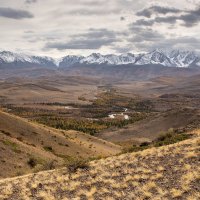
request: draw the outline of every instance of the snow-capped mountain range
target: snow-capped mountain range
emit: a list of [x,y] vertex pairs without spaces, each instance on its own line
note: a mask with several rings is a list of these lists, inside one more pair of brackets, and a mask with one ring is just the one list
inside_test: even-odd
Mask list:
[[82,56],[69,55],[59,59],[54,59],[50,57],[31,56],[29,55],[4,51],[0,52],[0,65],[16,64],[20,65],[21,64],[30,64],[40,66],[65,68],[70,67],[76,64],[88,64],[86,65],[94,64],[99,65],[97,64],[112,65],[127,65],[125,64],[142,65],[155,64],[162,65],[168,67],[182,67],[186,68],[191,67],[200,67],[200,56],[194,53],[195,52],[174,50],[170,51],[159,50],[155,50],[148,53],[139,54],[125,53],[127,54],[117,55],[111,54],[107,55],[103,55],[98,53],[94,53],[86,57]]

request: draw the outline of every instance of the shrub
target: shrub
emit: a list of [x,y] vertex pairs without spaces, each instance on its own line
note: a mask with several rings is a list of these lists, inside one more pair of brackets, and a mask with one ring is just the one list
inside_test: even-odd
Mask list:
[[86,98],[81,96],[82,97],[78,97],[78,100],[82,101],[86,101]]
[[190,138],[190,135],[188,134],[182,134],[172,133],[174,134],[170,133],[166,133],[168,134],[161,136],[156,140],[154,142],[154,146],[157,147],[167,145],[176,143]]
[[31,168],[34,168],[37,164],[37,160],[34,158],[29,158],[29,161],[28,159],[27,163]]
[[3,130],[0,130],[0,132],[1,132],[6,135],[9,136],[11,136],[11,133],[8,132]]
[[140,144],[140,146],[133,145],[132,147],[124,149],[123,152],[124,153],[131,152],[135,152],[142,151],[146,149],[154,147],[158,147],[173,144],[190,138],[192,136],[189,134],[183,134],[171,133],[167,132],[169,133],[163,134],[160,136],[154,141],[150,143],[146,142]]
[[46,162],[42,167],[42,170],[52,170],[56,168],[55,161],[48,161],[50,162]]
[[158,141],[163,141],[172,137],[173,137],[173,134],[171,133],[165,133],[167,134],[163,134],[159,136],[156,140],[156,141],[160,142]]
[[89,165],[87,161],[87,160],[80,159],[76,159],[72,161],[68,164],[67,163],[67,168],[70,173],[74,173],[79,169],[86,169],[86,171],[89,167]]
[[140,144],[140,147],[143,147],[148,146],[152,143],[148,142],[144,142]]
[[128,153],[142,151],[151,147],[150,143],[149,145],[144,146],[140,146],[134,145],[133,146],[129,148],[125,148],[123,151],[123,153]]
[[53,148],[50,146],[44,146],[44,148],[43,146],[44,150],[51,152],[53,152]]
[[147,111],[152,111],[154,106],[153,107],[153,103],[149,100],[145,100],[143,101],[137,102],[135,105],[135,110],[138,111],[144,111],[149,112]]

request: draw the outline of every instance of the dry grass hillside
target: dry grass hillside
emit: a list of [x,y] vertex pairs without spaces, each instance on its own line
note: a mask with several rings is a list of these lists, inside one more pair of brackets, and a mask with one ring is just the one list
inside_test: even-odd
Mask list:
[[192,138],[172,145],[148,149],[141,152],[126,154],[99,160],[93,161],[88,164],[80,165],[75,168],[72,168],[42,172],[21,177],[2,180],[0,182],[0,199],[5,199],[9,200],[14,199],[44,199],[48,200],[59,199],[110,199],[125,199],[129,200],[136,199],[140,200],[145,199],[159,200],[171,199],[192,200],[196,200],[200,199],[200,131],[196,130],[193,135]]
[[72,131],[62,131],[58,130],[34,123],[16,116],[0,111],[0,178],[15,176],[33,172],[42,170],[51,169],[57,166],[61,166],[64,164],[69,163],[74,159],[84,158],[85,159],[108,156],[117,154],[121,151],[120,147],[111,143],[102,140],[80,132]]

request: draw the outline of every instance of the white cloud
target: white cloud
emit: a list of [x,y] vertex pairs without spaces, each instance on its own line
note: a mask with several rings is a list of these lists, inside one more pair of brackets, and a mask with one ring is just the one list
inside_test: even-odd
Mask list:
[[[129,25],[143,18],[136,16],[137,12],[152,5],[156,5],[181,9],[194,9],[196,6],[196,1],[188,0],[178,1],[180,0],[166,0],[163,4],[163,0],[88,0],[36,0],[38,1],[12,0],[0,0],[0,6],[16,10],[22,10],[32,14],[35,18],[24,18],[20,20],[15,20],[10,18],[0,17],[1,30],[0,37],[1,49],[16,51],[24,51],[29,53],[54,56],[57,57],[67,54],[88,54],[94,52],[109,53],[113,53],[117,51],[122,52],[129,50],[144,50],[145,46],[134,44],[134,38],[141,38],[145,35],[139,35],[142,33],[130,31]],[[199,25],[188,29],[188,28],[180,26],[180,22],[178,20],[175,25],[167,24],[153,24],[150,27],[153,31],[161,35],[168,40],[173,39],[174,35],[181,38],[193,38],[199,40],[200,30]],[[105,40],[105,38],[95,42],[95,38],[91,35],[87,42],[87,37],[83,38],[84,43],[82,44],[79,35],[87,33],[92,28],[98,30],[106,30],[115,33],[122,32],[115,38],[109,38],[109,34]],[[63,40],[62,48],[44,48],[47,44],[61,44]],[[187,39],[186,47],[191,48]],[[89,48],[90,43],[96,49]],[[78,50],[78,43],[83,48]],[[156,40],[151,46],[156,46]],[[107,45],[102,45],[104,41]],[[70,46],[74,48],[69,49]]]

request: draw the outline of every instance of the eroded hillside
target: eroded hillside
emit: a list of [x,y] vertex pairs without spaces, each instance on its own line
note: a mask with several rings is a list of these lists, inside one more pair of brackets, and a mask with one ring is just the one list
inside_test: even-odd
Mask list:
[[51,128],[35,123],[29,121],[13,115],[5,113],[0,111],[0,178],[15,176],[37,171],[49,169],[61,166],[70,162],[74,159],[90,159],[96,157],[101,157],[113,155],[118,153],[121,151],[119,146],[113,144],[91,136],[80,132],[74,131],[62,131]]
[[165,146],[158,148],[153,148],[140,152],[117,156],[90,162],[88,165],[80,165],[77,170],[67,169],[48,171],[16,178],[4,180],[0,181],[0,189],[1,199],[5,199],[9,200],[14,199],[97,199],[155,199],[179,199],[196,200],[200,198],[200,131],[198,130],[193,132],[193,136],[192,138],[173,145]]

